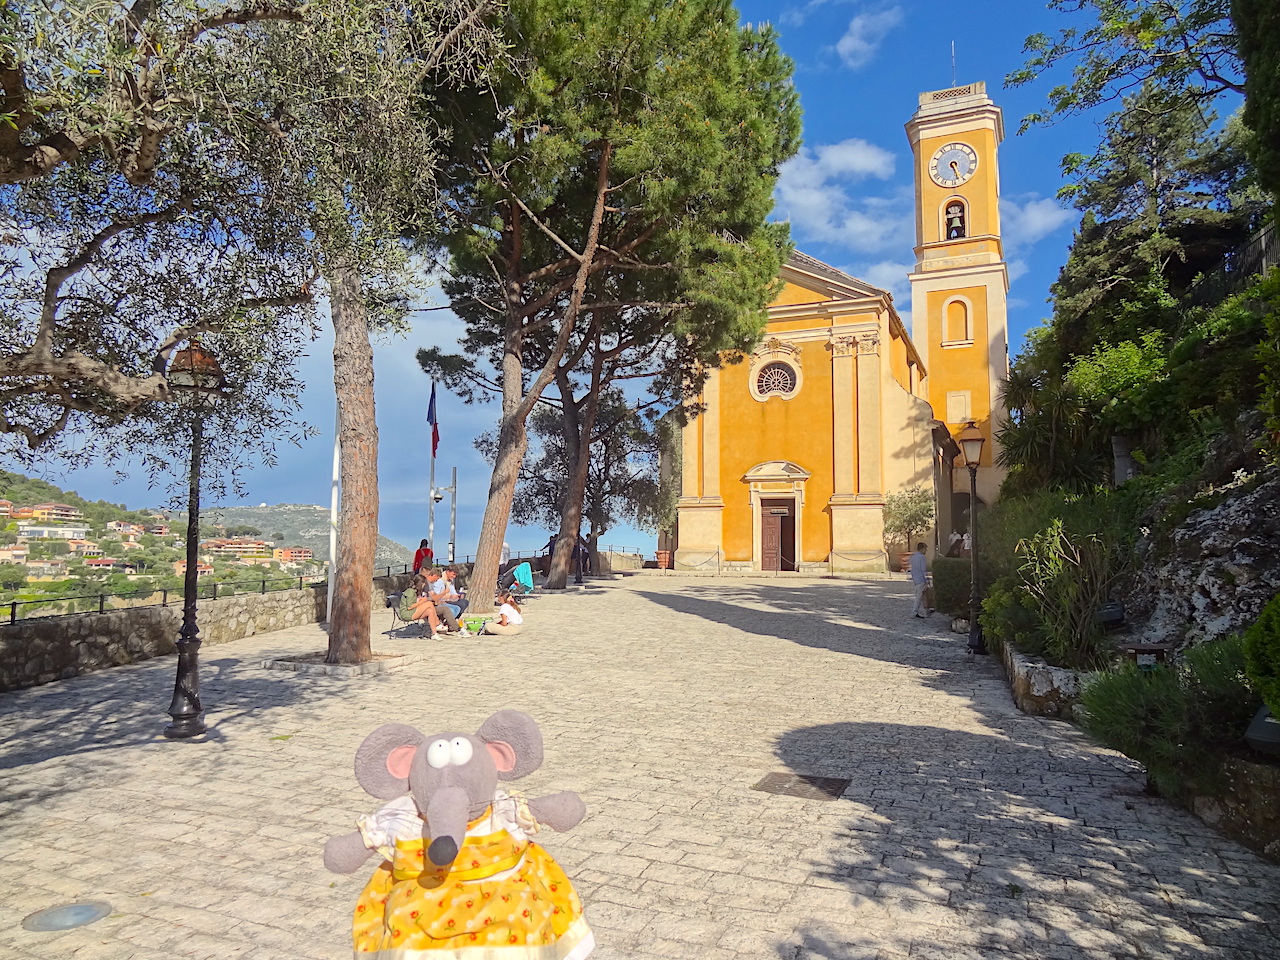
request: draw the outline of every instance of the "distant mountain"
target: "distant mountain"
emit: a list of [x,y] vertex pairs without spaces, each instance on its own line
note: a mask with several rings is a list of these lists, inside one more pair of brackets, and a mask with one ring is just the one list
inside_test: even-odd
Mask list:
[[[201,509],[202,526],[215,524],[227,527],[251,526],[260,530],[262,539],[275,540],[277,532],[283,535],[275,545],[281,547],[302,547],[312,549],[315,559],[329,560],[329,509],[316,505],[281,504],[273,506],[220,506]],[[413,550],[379,535],[374,567],[400,566],[412,563]]]

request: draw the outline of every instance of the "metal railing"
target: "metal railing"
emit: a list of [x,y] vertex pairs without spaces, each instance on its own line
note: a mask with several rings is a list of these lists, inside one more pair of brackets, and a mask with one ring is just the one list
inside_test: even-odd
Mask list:
[[[117,610],[163,607],[184,602],[183,589],[158,589],[148,587],[130,591],[46,597],[8,601],[9,613],[8,622],[12,624],[20,620],[103,613]],[[255,593],[279,592],[327,583],[327,575],[268,577],[237,581],[206,581],[197,583],[197,600],[208,600]],[[386,577],[412,572],[410,563],[396,567],[375,568],[374,575],[379,576],[379,570],[384,569]],[[22,616],[24,607],[31,611]]]
[[[642,549],[628,546],[606,545],[598,545],[597,553],[622,553],[636,554],[642,556],[650,556],[654,553],[651,549],[648,553]],[[543,557],[547,554],[541,548],[533,551],[522,550],[514,551],[510,554],[512,560],[521,559],[531,559]],[[458,559],[454,562],[463,563],[474,563],[474,555],[467,555]],[[437,564],[448,564],[443,560],[436,560]]]

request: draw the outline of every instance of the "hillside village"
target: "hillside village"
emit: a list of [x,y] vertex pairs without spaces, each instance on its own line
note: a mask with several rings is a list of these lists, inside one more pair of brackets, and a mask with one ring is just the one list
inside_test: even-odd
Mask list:
[[[77,606],[59,601],[104,594],[121,594],[143,599],[155,591],[179,589],[185,572],[185,516],[167,511],[137,511],[103,501],[91,503],[44,482],[0,470],[0,601],[23,603],[22,617],[31,614],[36,606],[50,613]],[[220,583],[277,579],[282,586],[325,573],[328,561],[316,558],[313,548],[286,542],[283,534],[270,534],[246,524],[229,525],[206,521],[201,523],[197,577]]]

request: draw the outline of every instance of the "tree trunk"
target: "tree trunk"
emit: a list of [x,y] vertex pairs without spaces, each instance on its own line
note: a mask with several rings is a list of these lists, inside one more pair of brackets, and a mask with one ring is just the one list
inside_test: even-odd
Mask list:
[[565,459],[568,468],[567,487],[562,496],[561,509],[561,523],[544,589],[559,590],[566,588],[574,546],[577,542],[578,525],[569,526],[570,521],[571,505],[574,501],[574,479],[583,460],[582,427],[580,412],[580,403],[573,395],[572,385],[566,371],[557,370],[557,378],[562,400],[562,433],[564,441]]
[[348,264],[338,260],[328,275],[334,331],[334,381],[338,404],[341,490],[337,557],[331,559],[329,582],[333,593],[327,663],[355,664],[372,660],[370,629],[372,583],[378,530],[377,430],[375,412],[373,355],[369,337],[368,318],[360,277]]
[[524,310],[521,265],[522,251],[520,211],[514,203],[508,205],[507,253],[504,286],[506,326],[502,372],[503,410],[494,469],[472,575],[480,594],[471,599],[470,609],[476,613],[492,613],[503,538],[513,502],[520,466],[527,448],[526,419],[562,361],[577,321],[588,279],[599,248],[599,234],[605,211],[612,144],[604,143],[597,175],[596,203],[568,303],[559,319],[559,329],[542,369],[525,390],[523,364]]

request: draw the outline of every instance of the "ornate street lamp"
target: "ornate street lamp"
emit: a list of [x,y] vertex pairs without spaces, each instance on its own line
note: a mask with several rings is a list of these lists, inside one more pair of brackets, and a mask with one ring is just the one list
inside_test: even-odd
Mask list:
[[980,605],[979,588],[977,526],[977,495],[976,478],[985,438],[974,422],[970,421],[957,437],[970,477],[970,500],[969,521],[971,565],[971,585],[969,607],[969,634],[967,646],[970,653],[986,655],[987,651],[979,622]]
[[197,623],[199,500],[204,421],[210,402],[223,395],[226,385],[226,376],[213,354],[193,340],[174,355],[166,374],[170,389],[188,395],[191,418],[191,455],[189,469],[188,517],[184,585],[183,621],[177,646],[178,664],[174,692],[168,712],[174,720],[164,729],[164,736],[173,739],[191,738],[206,732],[198,687],[198,654],[201,643]]

